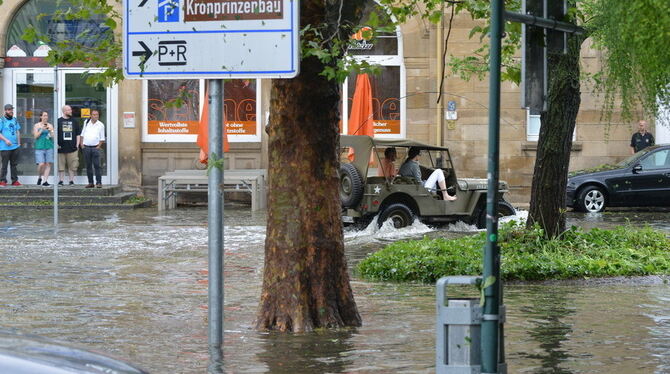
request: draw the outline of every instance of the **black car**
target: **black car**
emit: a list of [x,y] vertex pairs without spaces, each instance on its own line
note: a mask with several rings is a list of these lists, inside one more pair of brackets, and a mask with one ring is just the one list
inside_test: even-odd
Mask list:
[[608,170],[578,172],[573,176],[568,178],[566,202],[567,206],[583,212],[601,212],[607,207],[635,207],[650,206],[655,207],[670,206],[670,144],[648,147],[615,165],[610,165],[603,168]]

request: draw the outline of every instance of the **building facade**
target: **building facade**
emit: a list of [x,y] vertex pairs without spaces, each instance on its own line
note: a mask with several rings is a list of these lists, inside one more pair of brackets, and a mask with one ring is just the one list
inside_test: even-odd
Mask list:
[[[75,117],[83,121],[93,108],[100,110],[107,134],[104,159],[104,183],[121,184],[126,188],[151,190],[156,187],[158,177],[168,170],[199,168],[196,138],[201,106],[204,96],[204,80],[126,80],[113,87],[92,87],[86,83],[86,74],[100,72],[100,68],[59,67],[57,72],[44,61],[50,46],[27,43],[20,38],[27,25],[33,25],[55,40],[86,38],[83,42],[96,43],[95,36],[105,32],[101,20],[65,21],[50,18],[58,2],[47,0],[3,0],[0,21],[0,103],[13,103],[22,128],[23,148],[20,169],[27,184],[38,177],[33,159],[31,129],[42,109],[50,113],[50,121],[61,114],[54,115],[54,86],[57,90],[58,105],[71,105]],[[470,29],[478,24],[465,13],[455,16],[450,26],[446,20],[437,26],[415,17],[395,33],[382,33],[376,40],[366,40],[361,33],[353,36],[358,42],[350,54],[381,65],[381,74],[370,77],[373,97],[375,137],[407,137],[428,143],[448,146],[460,177],[485,177],[487,164],[488,80],[464,80],[446,73],[442,82],[444,39],[451,25],[446,53],[456,56],[469,56],[481,45],[477,38],[469,39]],[[232,80],[225,83],[224,104],[230,152],[226,154],[228,169],[267,169],[267,140],[264,130],[268,114],[270,80]],[[501,178],[507,180],[511,187],[510,199],[515,202],[528,202],[539,126],[538,120],[521,107],[519,86],[505,81],[502,86],[501,119]],[[582,83],[582,106],[577,119],[570,169],[578,169],[619,161],[631,152],[628,145],[636,124],[629,123],[607,124],[602,119],[602,100],[587,84]],[[342,116],[342,133],[350,132],[347,119],[357,77],[353,73],[343,85]],[[601,56],[587,41],[582,47],[582,68],[588,72],[599,71]],[[85,170],[80,170],[78,182],[85,183]],[[169,103],[181,97],[183,105],[177,107]],[[661,139],[668,132],[661,127]]]

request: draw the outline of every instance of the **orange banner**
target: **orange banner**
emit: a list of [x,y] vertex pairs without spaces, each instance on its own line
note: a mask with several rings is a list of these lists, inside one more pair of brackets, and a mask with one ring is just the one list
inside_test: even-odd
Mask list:
[[256,121],[234,121],[230,122],[226,121],[226,133],[229,135],[256,135]]
[[148,134],[159,135],[173,134],[186,135],[196,135],[198,132],[198,128],[199,124],[198,121],[164,121],[148,120]]
[[380,120],[374,119],[374,134],[391,134],[400,135],[400,120]]

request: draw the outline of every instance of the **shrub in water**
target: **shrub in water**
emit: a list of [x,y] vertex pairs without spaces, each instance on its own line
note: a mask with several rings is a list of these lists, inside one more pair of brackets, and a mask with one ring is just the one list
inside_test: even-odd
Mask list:
[[[501,273],[505,280],[537,280],[573,278],[670,274],[670,239],[663,233],[647,227],[637,228],[622,226],[610,230],[594,229],[587,231],[574,226],[555,239],[545,239],[543,231],[539,227],[529,230],[517,223],[510,223],[502,226],[499,232],[502,260]],[[482,249],[485,243],[485,232],[456,239],[428,239],[403,241],[392,244],[369,256],[358,265],[358,274],[367,279],[405,282],[412,281],[431,283],[443,276],[454,275],[478,275],[482,273]]]

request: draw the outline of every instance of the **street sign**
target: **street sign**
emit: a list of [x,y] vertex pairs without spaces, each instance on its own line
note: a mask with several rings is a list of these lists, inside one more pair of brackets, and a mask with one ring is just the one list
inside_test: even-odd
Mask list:
[[123,75],[128,79],[225,78],[293,78],[299,73],[299,8],[296,0],[124,0],[123,55]]

